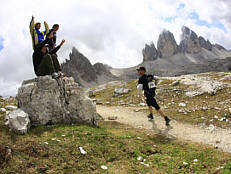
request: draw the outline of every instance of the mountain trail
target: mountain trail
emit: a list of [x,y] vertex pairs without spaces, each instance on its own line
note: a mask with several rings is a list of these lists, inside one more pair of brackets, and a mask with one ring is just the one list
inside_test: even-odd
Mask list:
[[141,112],[136,112],[134,108],[129,107],[115,106],[107,106],[97,105],[97,112],[106,120],[108,120],[108,117],[117,117],[116,121],[121,123],[130,125],[136,128],[139,128],[152,130],[156,133],[160,134],[164,134],[167,138],[180,139],[188,141],[210,145],[222,150],[222,151],[231,153],[231,129],[224,129],[212,126],[206,127],[202,127],[184,123],[181,123],[174,120],[171,121],[171,126],[167,127],[166,128],[164,119],[157,115],[157,113],[154,113],[154,121],[149,121],[145,113]]

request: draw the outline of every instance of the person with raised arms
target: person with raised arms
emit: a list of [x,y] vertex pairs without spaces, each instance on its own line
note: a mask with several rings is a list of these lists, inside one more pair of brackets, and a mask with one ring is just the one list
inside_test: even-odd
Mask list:
[[47,23],[45,22],[47,21],[44,21],[45,31],[41,32],[40,33],[41,23],[39,22],[35,23],[34,18],[34,16],[32,16],[32,17],[29,28],[30,28],[30,32],[32,40],[32,44],[34,51],[36,47],[36,46],[42,42],[44,41],[45,37],[49,32],[49,27]]

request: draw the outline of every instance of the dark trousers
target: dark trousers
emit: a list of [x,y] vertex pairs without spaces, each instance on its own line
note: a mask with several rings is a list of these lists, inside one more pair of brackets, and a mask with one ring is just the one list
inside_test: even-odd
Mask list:
[[61,71],[61,67],[57,58],[57,55],[55,54],[51,55],[49,54],[45,54],[43,58],[41,63],[38,68],[37,72],[37,76],[40,76],[51,75],[55,72]]

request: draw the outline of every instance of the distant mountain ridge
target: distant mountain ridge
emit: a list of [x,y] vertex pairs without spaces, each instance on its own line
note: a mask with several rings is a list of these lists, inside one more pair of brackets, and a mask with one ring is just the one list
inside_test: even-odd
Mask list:
[[145,44],[145,48],[142,50],[143,58],[143,62],[140,64],[134,67],[123,69],[116,69],[110,70],[115,74],[123,79],[133,79],[137,78],[136,68],[140,66],[145,66],[148,73],[155,74],[161,76],[175,76],[187,74],[194,74],[207,72],[214,71],[222,72],[231,71],[231,59],[228,57],[231,57],[231,51],[227,50],[222,46],[218,44],[213,44],[208,40],[201,36],[198,37],[196,33],[184,25],[182,28],[181,40],[179,45],[177,44],[173,34],[169,31],[165,30],[160,34],[157,43],[157,49],[152,41],[150,44]]
[[[180,43],[178,46],[177,44],[173,34],[170,31],[164,30],[159,36],[157,44],[157,49],[152,41],[151,45],[146,44],[144,49],[142,50],[143,56],[143,61],[152,61],[157,59],[158,58],[167,58],[175,55],[176,54],[182,53],[189,54],[198,54],[204,51],[206,51],[210,52],[210,56],[213,54],[212,58],[224,58],[228,56],[230,56],[231,52],[227,50],[222,46],[216,43],[217,44],[211,44],[211,43],[207,38],[207,41],[204,37],[200,36],[198,37],[196,33],[184,25],[181,30],[182,30],[181,39]],[[203,54],[200,56],[203,57]]]

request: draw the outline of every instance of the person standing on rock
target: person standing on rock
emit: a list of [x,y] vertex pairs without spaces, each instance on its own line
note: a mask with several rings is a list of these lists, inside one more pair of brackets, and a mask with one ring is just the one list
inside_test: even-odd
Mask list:
[[49,30],[49,28],[48,24],[44,21],[45,31],[41,32],[39,31],[41,27],[41,23],[37,22],[36,24],[34,21],[34,16],[32,16],[32,17],[29,28],[30,28],[30,32],[32,39],[32,44],[34,51],[36,47],[39,43],[40,43],[44,41],[45,35],[48,34]]
[[61,40],[63,41],[56,47],[50,51],[48,51],[47,47],[49,46],[48,44],[53,37],[53,32],[55,31],[52,31],[49,35],[44,41],[37,45],[35,50],[33,54],[33,62],[35,74],[38,76],[52,75],[53,78],[57,78],[62,76],[64,74],[62,73],[61,72],[61,67],[57,58],[57,52],[62,46],[65,42],[65,40]]
[[52,30],[51,28],[49,32],[46,36],[47,38],[52,31],[53,31],[53,38],[50,40],[49,45],[49,50],[51,50],[55,48],[56,46],[56,33],[59,29],[59,25],[58,24],[54,24],[52,28]]
[[169,124],[171,120],[171,119],[167,117],[161,109],[157,102],[156,103],[155,95],[155,91],[157,83],[157,79],[156,78],[154,83],[153,80],[154,79],[152,75],[146,75],[146,71],[145,67],[141,67],[138,69],[137,70],[140,77],[138,81],[138,85],[137,88],[144,91],[144,94],[146,98],[146,102],[149,108],[150,114],[148,116],[152,121],[153,117],[153,113],[152,108],[153,106],[165,120],[166,126],[167,126],[171,125]]

